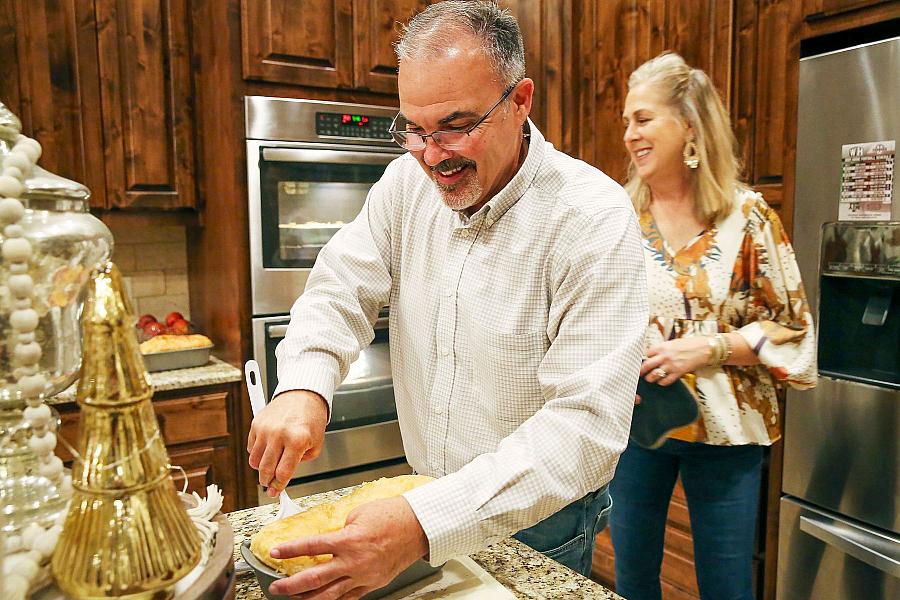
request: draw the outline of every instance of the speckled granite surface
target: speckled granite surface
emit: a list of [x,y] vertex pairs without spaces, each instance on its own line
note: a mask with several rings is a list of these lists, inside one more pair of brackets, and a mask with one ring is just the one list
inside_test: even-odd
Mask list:
[[[473,555],[471,557],[498,581],[512,591],[518,599],[579,599],[622,600],[620,597],[598,584],[576,573],[513,539],[508,539]],[[230,513],[226,515],[234,529],[235,549],[235,561],[240,559],[239,548],[244,539],[249,537],[271,518],[277,510],[277,503]],[[236,600],[265,600],[252,572],[239,573],[236,578]],[[316,495],[296,500],[304,508],[340,497],[350,491],[346,489]]]
[[[150,382],[155,391],[164,391],[206,386],[242,380],[242,371],[230,364],[211,356],[209,364],[197,367],[149,373]],[[47,400],[48,404],[61,404],[75,401],[76,383],[54,397]]]

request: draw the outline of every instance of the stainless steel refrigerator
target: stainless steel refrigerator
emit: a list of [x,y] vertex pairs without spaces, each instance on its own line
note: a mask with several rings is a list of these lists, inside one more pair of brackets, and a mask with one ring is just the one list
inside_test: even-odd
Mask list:
[[[815,390],[788,393],[785,420],[785,459],[780,518],[777,596],[779,600],[900,599],[900,400],[900,199],[891,186],[900,174],[890,177],[894,156],[890,141],[900,141],[900,36],[802,58],[800,68],[794,246],[813,312],[817,315],[819,383]],[[881,210],[872,202],[873,188],[882,201]],[[869,202],[860,209],[859,197]]]

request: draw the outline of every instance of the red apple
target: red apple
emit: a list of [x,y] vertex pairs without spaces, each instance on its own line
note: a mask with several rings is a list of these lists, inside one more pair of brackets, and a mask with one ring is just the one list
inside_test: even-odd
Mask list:
[[184,320],[183,316],[180,312],[174,311],[166,315],[165,322],[168,327],[171,327],[174,322],[180,320]]
[[157,322],[157,319],[151,314],[143,314],[139,319],[137,323],[137,327],[142,329],[149,323]]
[[143,328],[144,334],[148,337],[153,337],[162,333],[164,333],[165,330],[163,325],[155,321],[146,324]]
[[182,318],[172,322],[170,325],[169,330],[171,333],[179,335],[187,335],[190,331],[190,326],[189,322]]

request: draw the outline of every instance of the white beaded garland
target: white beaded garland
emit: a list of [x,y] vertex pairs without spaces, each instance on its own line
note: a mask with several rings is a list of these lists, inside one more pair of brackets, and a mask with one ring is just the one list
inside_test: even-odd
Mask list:
[[13,263],[24,263],[30,260],[32,256],[32,247],[30,242],[24,238],[12,238],[4,241],[2,245],[2,255],[5,261]]
[[50,420],[51,416],[51,412],[49,408],[46,404],[42,403],[37,407],[26,407],[24,414],[25,419],[33,425],[42,426],[47,424]]
[[[71,475],[65,475],[61,459],[53,454],[57,439],[55,432],[56,426],[49,408],[41,399],[47,384],[46,376],[37,373],[42,351],[33,334],[39,325],[39,316],[32,306],[34,282],[29,272],[33,249],[20,223],[25,214],[25,207],[19,198],[25,190],[24,182],[41,156],[42,149],[38,141],[18,133],[11,151],[2,161],[0,176],[0,223],[3,227],[4,240],[0,252],[9,272],[6,284],[13,298],[10,325],[16,335],[12,353],[17,364],[12,370],[19,392],[27,404],[22,416],[30,425],[32,434],[28,441],[28,446],[38,458],[38,473],[54,482],[62,493],[68,495],[72,492]],[[5,555],[4,576],[0,582],[0,596],[3,600],[24,599],[33,580],[37,577],[43,560],[49,558],[57,544],[66,513],[62,513],[55,524],[46,530],[36,523],[29,524],[20,536],[8,536],[0,549]]]
[[12,294],[18,298],[30,298],[33,291],[33,280],[31,276],[27,274],[19,274],[10,276],[7,284]]
[[[21,180],[8,174],[0,175],[0,196],[15,198],[21,195],[25,188]],[[15,165],[7,165],[4,162],[4,168],[14,168],[24,175],[27,171]]]
[[24,173],[30,172],[33,165],[28,155],[24,152],[15,148],[4,158],[2,163],[4,167],[15,167]]

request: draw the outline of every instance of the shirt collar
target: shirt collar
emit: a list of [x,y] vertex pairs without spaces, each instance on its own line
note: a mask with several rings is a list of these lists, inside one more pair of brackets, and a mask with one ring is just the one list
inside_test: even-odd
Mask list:
[[485,228],[489,228],[505,214],[524,194],[533,183],[546,152],[545,140],[541,133],[528,117],[525,130],[529,140],[527,154],[525,160],[513,177],[500,192],[493,197],[480,209],[470,217],[461,212],[457,213],[461,223],[467,225],[473,225],[483,219]]

